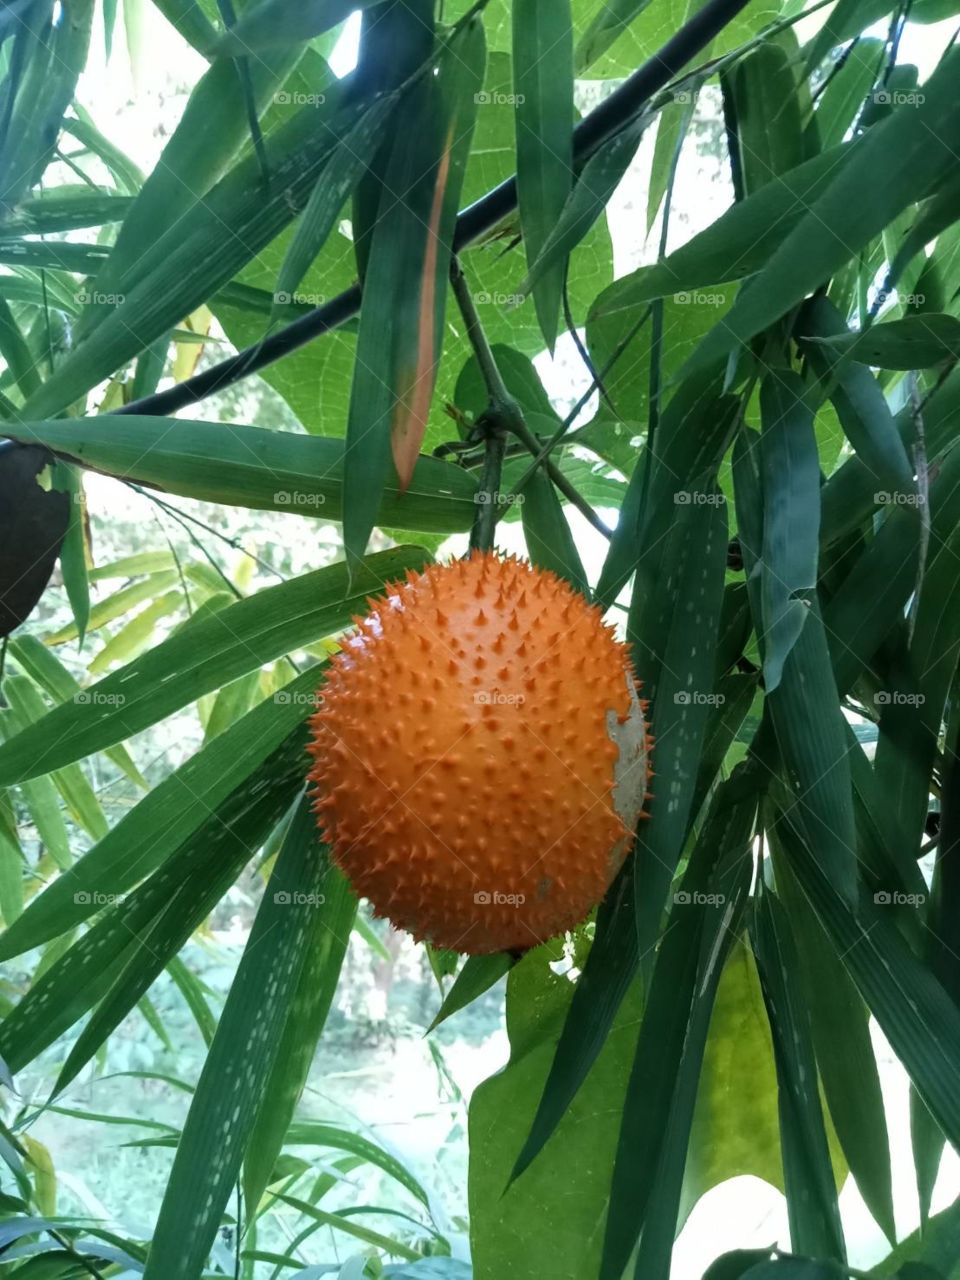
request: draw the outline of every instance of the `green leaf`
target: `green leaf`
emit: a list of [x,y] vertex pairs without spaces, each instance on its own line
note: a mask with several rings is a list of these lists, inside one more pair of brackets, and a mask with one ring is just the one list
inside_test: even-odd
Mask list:
[[763,426],[760,448],[763,518],[763,541],[761,553],[761,587],[762,629],[759,637],[763,654],[766,693],[771,694],[779,685],[785,663],[805,624],[811,595],[816,590],[819,538],[820,470],[813,414],[806,400],[803,379],[787,369],[770,371],[761,382],[760,403]]
[[856,989],[774,843],[772,847],[778,897],[782,898],[796,943],[804,1003],[808,1010],[816,1057],[830,1115],[844,1155],[869,1210],[890,1241],[896,1240],[888,1133],[878,1068],[871,1041],[868,1012]]
[[538,568],[554,572],[568,581],[584,595],[588,595],[589,589],[584,568],[572,533],[553,483],[542,468],[537,468],[524,488],[521,515],[530,560]]
[[582,75],[590,66],[608,50],[625,28],[647,8],[651,0],[604,0],[576,44],[575,61],[577,73]]
[[884,43],[876,37],[860,38],[853,54],[835,67],[818,99],[814,116],[807,126],[808,145],[814,150],[810,136],[815,130],[820,149],[829,149],[840,143],[862,108],[868,92],[872,87],[884,53]]
[[285,47],[317,37],[344,21],[355,11],[372,7],[380,0],[304,0],[293,7],[284,0],[258,0],[245,10],[235,25],[219,39],[214,50],[218,55],[237,56]]
[[[640,1004],[638,987],[633,985],[584,1085],[561,1114],[547,1153],[520,1177],[511,1181],[511,1172],[532,1115],[560,1051],[557,1041],[576,988],[567,976],[553,972],[550,962],[559,955],[555,943],[529,953],[512,968],[507,985],[507,1027],[511,1049],[510,1064],[475,1090],[469,1108],[469,1195],[473,1265],[477,1275],[510,1276],[518,1280],[542,1280],[545,1249],[550,1249],[553,1280],[579,1280],[596,1274],[600,1243],[596,1229],[605,1209],[622,1098],[625,1090]],[[577,1169],[577,1196],[565,1194],[572,1168]]]
[[261,1099],[275,1065],[284,1027],[298,987],[309,943],[317,937],[313,918],[322,906],[328,869],[309,800],[305,796],[300,802],[269,881],[194,1094],[162,1202],[144,1277],[191,1280],[204,1265],[239,1170]]
[[669,888],[686,838],[703,739],[714,693],[717,632],[722,601],[728,536],[726,502],[716,488],[708,488],[702,495],[707,501],[679,505],[658,581],[654,583],[639,569],[635,580],[628,628],[636,669],[652,706],[651,731],[657,752],[656,775],[670,780],[670,803],[657,802],[657,781],[649,819],[641,823],[632,862],[636,885],[637,928],[641,959],[649,969]]
[[189,628],[169,638],[129,666],[116,671],[85,691],[86,701],[56,706],[45,718],[0,747],[0,777],[8,784],[37,776],[126,738],[228,681],[345,626],[353,615],[363,610],[367,594],[378,591],[409,568],[421,568],[428,557],[418,548],[400,548],[373,555],[348,587],[346,566],[338,563],[263,590],[208,617],[195,619]]
[[640,1235],[634,1274],[638,1279],[666,1280],[679,1215],[684,1169],[709,1023],[724,961],[736,936],[753,869],[748,851],[756,818],[756,790],[742,770],[720,789],[675,898],[670,923],[657,953],[622,1114],[599,1280],[621,1277]]
[[[287,248],[277,280],[272,314],[275,319],[294,298],[309,267],[332,231],[346,199],[368,167],[376,138],[383,129],[389,114],[396,109],[397,99],[395,95],[388,95],[371,105],[353,128],[340,141],[320,175],[296,227],[295,233]],[[235,35],[236,27],[228,35]]]
[[464,964],[444,998],[439,1010],[428,1028],[431,1032],[445,1020],[471,1003],[498,982],[513,966],[515,959],[506,952],[492,955],[475,955],[467,957]]
[[640,144],[645,123],[638,122],[621,132],[589,158],[578,175],[572,190],[566,199],[557,221],[547,235],[518,290],[519,294],[526,296],[553,270],[564,265],[573,249],[579,244],[606,207],[630,165]]
[[779,835],[792,869],[867,1004],[924,1101],[950,1141],[957,1142],[960,1129],[960,1013],[930,971],[915,956],[890,917],[890,908],[876,903],[864,892],[853,907],[825,874],[789,820],[778,822]]
[[130,894],[112,900],[96,923],[35,979],[33,986],[0,1025],[0,1055],[18,1072],[94,1006],[98,1006],[72,1050],[60,1076],[61,1086],[70,1080],[134,1006],[231,885],[303,786],[305,731],[299,728],[228,797],[152,876]]
[[199,829],[208,816],[251,776],[315,707],[316,691],[324,676],[322,666],[310,668],[217,737],[149,791],[101,841],[77,860],[71,876],[57,878],[31,902],[21,919],[0,938],[0,958],[14,956],[64,934],[153,872]]
[[[176,494],[211,502],[337,520],[343,519],[344,441],[230,424],[125,415],[3,425],[15,439],[40,442],[75,459],[81,465]],[[462,469],[429,457],[420,457],[408,490],[401,494],[397,480],[387,482],[378,516],[384,526],[440,533],[469,530],[478,480]]]
[[726,355],[777,320],[827,280],[911,203],[936,185],[952,169],[953,158],[960,145],[960,104],[953,88],[960,71],[960,51],[951,52],[924,85],[924,102],[915,108],[899,110],[868,131],[852,157],[813,200],[797,224],[784,234],[782,225],[777,248],[747,289],[742,290],[729,313],[704,341],[689,366],[706,365]]
[[[332,866],[327,869],[323,882],[323,905],[315,907],[308,920],[303,962],[297,985],[289,1001],[273,1065],[262,1091],[254,1124],[248,1138],[244,1160],[243,1185],[248,1214],[254,1213],[271,1178],[284,1141],[290,1134],[289,1125],[301,1095],[334,997],[357,908],[356,899],[345,878]],[[365,1146],[363,1152],[353,1151],[367,1159],[372,1158]]]
[[598,316],[609,315],[660,297],[692,293],[758,272],[774,254],[790,230],[800,222],[807,209],[837,180],[837,175],[845,173],[860,146],[847,143],[808,160],[737,204],[661,262],[638,270],[616,282],[595,309]]
[[835,1184],[818,1088],[818,1076],[808,1012],[801,985],[797,950],[786,911],[771,892],[762,890],[756,904],[751,933],[773,1037],[779,1087],[781,1142],[792,1250],[844,1261],[845,1249]]
[[805,158],[799,96],[789,53],[783,45],[770,42],[763,44],[736,63],[730,72],[728,80],[733,96],[744,191],[748,195],[800,165]]
[[[700,1197],[718,1184],[736,1176],[753,1175],[782,1190],[783,1185],[777,1100],[777,1083],[772,1041],[753,954],[743,937],[734,942],[720,979],[705,1048],[684,1177],[681,1224]],[[749,1077],[749,1091],[740,1086]]]
[[[774,730],[806,838],[838,888],[852,901],[856,883],[856,837],[846,724],[840,707],[818,603],[815,596],[808,607],[804,624],[783,667],[780,683],[767,701]],[[758,531],[754,526],[760,514],[759,484],[745,434],[740,436],[734,449],[733,468],[740,542],[750,583],[756,558]],[[750,603],[759,615],[754,594]]]
[[808,339],[826,345],[832,352],[880,368],[900,370],[925,369],[947,360],[960,358],[960,320],[950,314],[925,313],[873,326],[861,332],[838,335],[834,337]]
[[[573,34],[570,0],[514,0],[512,9],[518,205],[528,269],[530,273],[560,219],[572,187],[573,162],[572,141],[573,99]],[[559,263],[548,272],[541,272],[533,287],[535,310],[547,347],[552,352],[556,340],[563,276]]]
[[474,21],[442,52],[437,75],[421,76],[402,98],[384,184],[391,194],[380,211],[370,247],[350,403],[344,466],[344,542],[351,564],[363,556],[380,507],[382,495],[395,466],[402,492],[409,485],[426,426],[442,341],[447,284],[457,208],[472,131],[485,54],[482,25]]

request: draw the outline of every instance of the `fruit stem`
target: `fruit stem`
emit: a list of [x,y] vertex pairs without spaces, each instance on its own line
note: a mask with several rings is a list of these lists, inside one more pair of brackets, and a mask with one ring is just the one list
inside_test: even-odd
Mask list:
[[467,336],[476,359],[489,397],[489,404],[474,424],[474,433],[485,442],[485,456],[477,497],[477,508],[470,540],[470,549],[489,550],[493,549],[498,513],[498,496],[503,460],[506,447],[504,437],[507,432],[516,437],[544,469],[554,485],[604,537],[611,538],[611,532],[552,460],[541,454],[541,442],[527,426],[520,406],[507,389],[479,317],[460,262],[455,256],[451,264],[452,287],[467,330]]

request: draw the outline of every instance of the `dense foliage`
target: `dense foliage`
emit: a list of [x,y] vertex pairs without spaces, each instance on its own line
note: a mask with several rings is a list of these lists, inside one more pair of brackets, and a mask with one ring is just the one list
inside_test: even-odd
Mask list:
[[[699,1197],[734,1175],[754,1174],[785,1192],[791,1248],[725,1255],[709,1280],[818,1280],[850,1274],[837,1191],[849,1174],[893,1251],[875,1274],[934,1280],[960,1275],[960,1207],[930,1216],[943,1146],[960,1147],[960,233],[960,51],[939,23],[957,16],[957,0],[711,0],[701,7],[672,0],[249,0],[153,0],[205,65],[158,162],[146,176],[98,129],[76,94],[94,39],[115,37],[117,0],[9,0],[0,12],[0,628],[5,636],[0,755],[0,960],[20,966],[0,991],[5,1120],[0,1131],[0,1270],[27,1280],[88,1276],[191,1280],[205,1275],[667,1280],[677,1234]],[[522,956],[430,954],[448,1019],[505,979],[510,1064],[476,1091],[470,1106],[470,1260],[421,1179],[367,1136],[299,1116],[298,1101],[334,998],[351,929],[371,926],[319,841],[304,786],[306,720],[336,639],[384,584],[428,563],[451,533],[489,546],[502,520],[520,520],[531,560],[562,575],[622,623],[650,706],[656,775],[649,817],[594,921]],[[104,1047],[131,1012],[164,1035],[150,991],[165,972],[178,984],[209,1045],[183,1128],[158,1125],[155,1143],[177,1148],[152,1238],[128,1238],[97,1217],[56,1216],[51,1163],[30,1127],[68,1085],[101,1071]],[[272,582],[211,564],[180,499],[295,517],[307,569]],[[146,491],[196,539],[196,552],[101,557],[91,542],[82,494],[90,471]],[[253,862],[267,885],[219,1020],[181,953]],[[730,205],[685,241],[670,224],[678,170],[696,128],[698,100],[721,104]],[[923,1230],[898,1244],[875,1025],[911,1078],[912,1142]],[[645,217],[635,214],[634,252],[654,229],[645,264],[615,280],[606,211],[651,130]],[[291,429],[188,417],[193,405],[258,371],[288,407]],[[145,779],[140,744],[189,714],[203,736],[174,772]],[[534,359],[559,343],[587,369],[588,389],[562,417]],[[395,1182],[404,1210],[321,1200],[368,1164]],[[363,9],[357,68],[338,79],[327,61],[352,9]],[[576,509],[608,542],[599,576],[588,572],[567,516]],[[53,1098],[25,1099],[15,1084],[44,1055],[58,1064]],[[329,1228],[357,1248],[342,1266],[302,1251]],[[57,559],[71,617],[54,622],[38,603]],[[299,1222],[296,1246],[279,1252],[257,1242],[278,1212]],[[934,55],[928,75],[900,57],[905,33],[923,26]],[[242,354],[214,364],[200,344],[221,331]],[[110,809],[94,784],[119,780],[128,802]],[[322,521],[343,524],[335,558],[316,534]]]

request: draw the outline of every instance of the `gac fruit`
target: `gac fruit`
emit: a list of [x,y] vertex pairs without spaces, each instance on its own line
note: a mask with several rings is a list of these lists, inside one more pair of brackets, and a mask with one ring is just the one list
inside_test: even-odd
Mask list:
[[409,574],[405,584],[389,586],[331,662],[319,709],[311,720],[315,811],[334,860],[378,914],[436,946],[473,954],[530,948],[578,924],[601,898],[630,849],[646,793],[649,749],[643,709],[626,649],[602,622],[600,612],[555,575],[514,559],[476,553],[471,558]]

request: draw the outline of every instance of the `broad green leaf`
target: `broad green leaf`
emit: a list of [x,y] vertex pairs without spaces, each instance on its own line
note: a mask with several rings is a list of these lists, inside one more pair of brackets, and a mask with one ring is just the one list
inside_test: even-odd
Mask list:
[[525,1172],[569,1112],[578,1092],[600,1054],[636,973],[639,958],[635,920],[633,869],[629,858],[612,884],[598,910],[594,939],[557,1039],[557,1044],[530,1127],[509,1177],[511,1184]]
[[[564,1110],[546,1152],[521,1177],[511,1181],[511,1172],[557,1051],[558,1038],[576,988],[567,976],[554,973],[549,962],[558,954],[554,944],[530,951],[511,971],[507,986],[507,1027],[511,1048],[510,1064],[475,1090],[469,1109],[470,1168],[469,1197],[473,1265],[478,1275],[509,1275],[519,1280],[541,1280],[546,1250],[551,1254],[551,1271],[557,1280],[578,1280],[596,1274],[600,1242],[596,1228],[605,1211],[622,1098],[625,1090],[640,1007],[638,986],[633,985],[583,1087]],[[566,1196],[571,1168],[577,1168],[577,1196]]]
[[436,76],[422,76],[404,95],[384,181],[386,194],[374,229],[366,275],[366,304],[362,307],[344,458],[344,541],[351,564],[363,556],[392,470],[396,470],[401,492],[408,487],[426,427],[442,342],[448,275],[457,208],[469,148],[485,56],[482,25],[474,21],[443,51]]
[[[772,1042],[753,954],[743,939],[737,939],[732,948],[719,982],[703,1059],[684,1178],[681,1222],[703,1194],[728,1178],[750,1174],[783,1189],[777,1102],[777,1085]],[[749,1091],[741,1087],[745,1078],[750,1080]]]
[[762,625],[759,635],[764,661],[765,690],[769,696],[779,685],[785,663],[805,624],[810,599],[816,588],[818,563],[820,476],[818,454],[812,413],[805,398],[805,385],[800,377],[788,369],[768,371],[761,384],[760,402],[763,427],[760,440],[760,462],[763,514],[763,542],[760,554]]
[[[512,9],[518,205],[527,263],[531,273],[562,215],[572,187],[573,162],[572,141],[573,99],[573,32],[570,0],[514,0]],[[537,317],[548,349],[552,351],[556,340],[563,277],[560,261],[548,272],[541,272],[532,286]]]
[[363,570],[357,570],[348,588],[346,565],[335,564],[261,591],[208,617],[194,620],[189,628],[170,637],[134,663],[111,674],[85,691],[87,700],[55,707],[43,720],[0,747],[0,775],[8,784],[43,774],[130,736],[229,680],[341,628],[364,607],[365,599],[410,568],[421,568],[427,557],[417,548],[400,548],[371,556]]

